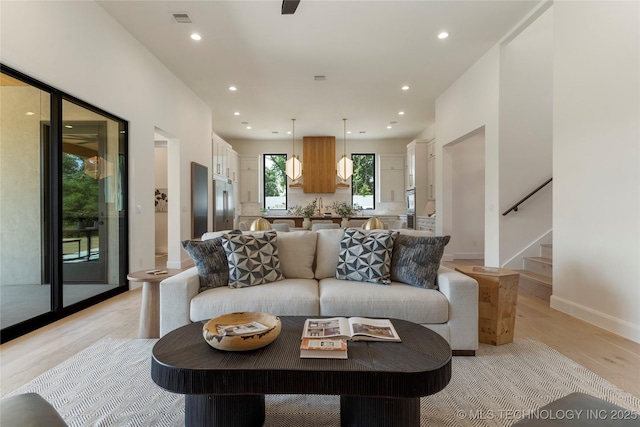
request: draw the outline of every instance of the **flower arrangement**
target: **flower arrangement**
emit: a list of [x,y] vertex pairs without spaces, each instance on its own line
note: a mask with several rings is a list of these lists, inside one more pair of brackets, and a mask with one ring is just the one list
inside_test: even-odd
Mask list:
[[347,202],[342,202],[334,201],[331,205],[327,206],[331,209],[340,217],[345,218],[351,216],[361,210],[361,208],[359,205],[355,204],[352,206],[346,203]]
[[303,207],[299,205],[296,205],[288,210],[289,215],[297,216],[301,216],[306,218],[310,218],[316,213],[317,209],[317,204],[315,199],[311,202]]

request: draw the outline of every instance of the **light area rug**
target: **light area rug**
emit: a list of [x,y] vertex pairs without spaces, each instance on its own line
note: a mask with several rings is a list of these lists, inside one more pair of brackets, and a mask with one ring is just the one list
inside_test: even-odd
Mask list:
[[[421,399],[421,426],[508,426],[547,403],[575,391],[586,393],[640,413],[640,400],[622,390],[540,342],[527,339],[520,339],[498,347],[481,344],[476,357],[454,357],[452,363],[452,379],[446,388],[439,393]],[[70,426],[184,426],[184,396],[162,390],[150,378],[151,351],[156,340],[124,340],[104,339],[91,346],[12,393],[37,392],[53,405]],[[273,395],[266,397],[266,416],[265,427],[322,426],[340,426],[339,397],[311,395]]]

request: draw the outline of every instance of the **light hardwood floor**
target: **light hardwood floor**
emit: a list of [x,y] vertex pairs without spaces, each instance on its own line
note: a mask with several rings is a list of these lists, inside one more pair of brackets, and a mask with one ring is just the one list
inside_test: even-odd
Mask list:
[[[80,351],[103,338],[137,338],[138,318],[141,299],[141,289],[136,289],[125,293],[29,334],[0,346],[0,397],[7,394]],[[548,303],[522,293],[518,296],[515,338],[533,338],[544,343],[640,399],[640,345],[549,308]],[[465,260],[446,264],[451,267],[457,265],[479,265],[479,260]]]

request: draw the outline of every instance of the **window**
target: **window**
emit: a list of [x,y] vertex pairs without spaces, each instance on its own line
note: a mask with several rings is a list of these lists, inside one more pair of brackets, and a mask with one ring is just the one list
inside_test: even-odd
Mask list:
[[263,162],[264,178],[264,208],[270,210],[287,210],[287,187],[286,166],[287,154],[264,154]]
[[356,204],[360,206],[364,209],[375,209],[375,202],[374,198],[375,190],[375,154],[352,154],[351,156],[353,163],[352,192],[352,204]]

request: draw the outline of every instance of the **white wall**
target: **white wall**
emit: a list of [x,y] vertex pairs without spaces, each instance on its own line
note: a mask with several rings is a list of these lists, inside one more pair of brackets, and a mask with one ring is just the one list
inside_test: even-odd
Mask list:
[[130,271],[154,267],[154,176],[153,171],[154,127],[161,128],[180,139],[179,194],[174,195],[180,209],[180,237],[187,239],[190,234],[190,161],[195,160],[211,168],[211,110],[98,5],[93,2],[44,1],[40,2],[2,2],[0,60],[5,64],[129,121],[129,145]]
[[453,216],[452,225],[454,232],[448,245],[455,259],[484,259],[484,208],[485,186],[484,182],[485,170],[484,153],[485,149],[484,132],[481,131],[451,146],[448,150],[452,158],[452,212]]
[[[544,63],[530,66],[543,66],[543,75],[531,81],[542,93],[523,88],[520,78],[511,80],[529,60],[517,58],[519,44],[534,57],[545,58],[550,41],[543,33],[536,43],[529,44],[528,34],[519,30],[531,23],[545,29],[548,25],[544,11],[550,4],[544,3],[510,34],[505,36],[503,49],[495,48],[486,54],[446,91],[436,101],[436,139],[437,143],[436,196],[443,203],[438,203],[439,228],[451,233],[451,201],[447,199],[451,184],[452,159],[449,151],[442,148],[484,127],[486,136],[485,215],[485,264],[500,265],[502,247],[509,242],[506,231],[515,227],[500,222],[498,207],[502,208],[506,193],[516,192],[506,180],[511,170],[502,160],[518,161],[517,133],[520,128],[516,121],[523,120],[522,129],[544,136],[545,126],[552,126],[553,200],[554,287],[551,306],[640,343],[640,312],[636,309],[640,296],[640,89],[640,2],[556,2],[553,6],[552,121],[547,116],[549,72]],[[527,110],[510,112],[506,108],[518,108],[517,103],[536,105],[543,114],[538,117],[527,117]],[[525,149],[524,157],[533,155]]]
[[640,185],[640,2],[557,2],[554,6],[554,117],[553,132],[554,214],[554,287],[551,306],[636,341],[640,341]]
[[[553,64],[553,8],[545,12],[515,37],[502,45],[501,52],[500,85],[500,112],[499,185],[500,213],[504,212],[552,176]],[[536,242],[552,228],[552,184],[549,184],[520,206],[518,211],[500,217],[500,265],[504,265],[532,242]],[[522,258],[518,257],[513,267],[523,268]]]
[[[456,196],[452,181],[454,167],[450,147],[476,132],[485,131],[485,174],[484,247],[485,265],[500,266],[551,228],[551,191],[535,197],[539,199],[528,205],[536,207],[505,218],[500,214],[551,176],[551,95],[552,19],[546,5],[541,5],[519,24],[497,45],[487,53],[436,100],[436,198],[438,199],[436,233],[457,235],[453,225],[453,200]],[[451,249],[445,249],[445,255],[452,256]]]
[[[499,48],[495,47],[486,54],[436,100],[436,201],[436,235],[453,235],[457,232],[453,227],[453,157],[449,148],[478,132],[484,132],[485,148],[484,156],[485,160],[484,228],[485,232],[484,246],[485,264],[489,266],[499,266],[499,227],[498,196],[499,192],[498,179],[498,163],[499,135],[498,122],[499,66]],[[447,246],[444,251],[446,259],[452,259],[452,249]]]

